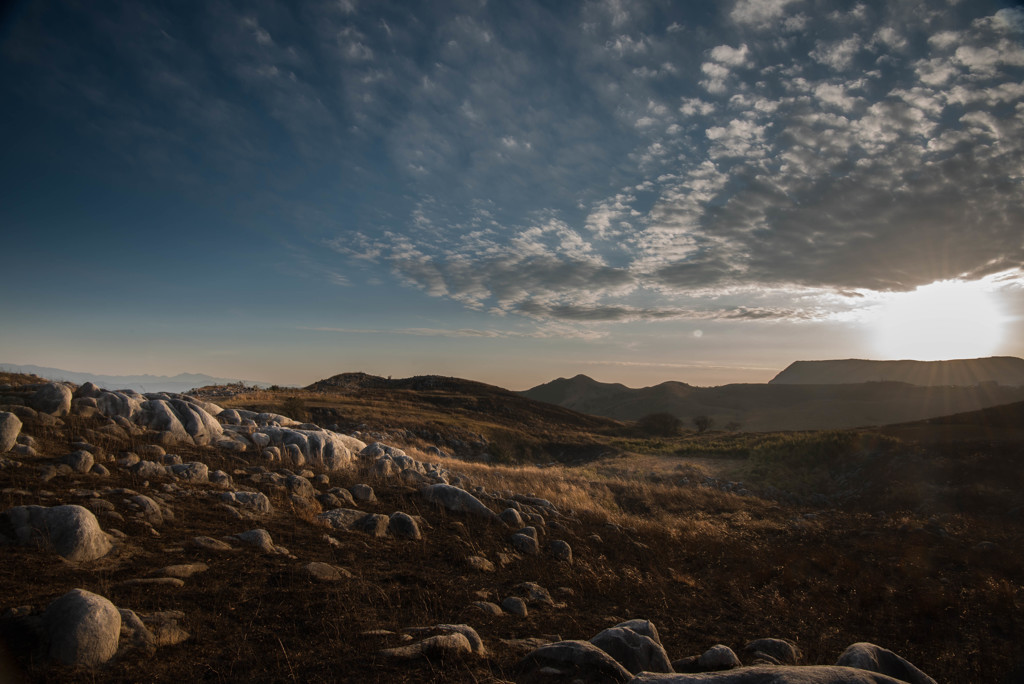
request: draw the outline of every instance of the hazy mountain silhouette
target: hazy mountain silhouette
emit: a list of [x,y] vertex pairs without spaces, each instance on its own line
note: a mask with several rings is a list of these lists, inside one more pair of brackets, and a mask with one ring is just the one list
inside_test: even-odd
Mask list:
[[225,378],[219,378],[203,374],[183,373],[172,376],[146,374],[138,375],[109,375],[71,371],[55,368],[32,365],[0,364],[0,369],[15,372],[34,374],[52,381],[71,382],[80,385],[86,382],[92,382],[104,388],[115,389],[130,389],[141,392],[167,392],[184,393],[194,388],[210,385],[221,385],[242,382],[249,386],[267,387],[270,383],[264,383]]
[[822,384],[734,384],[715,387],[696,387],[680,382],[667,382],[651,387],[632,389],[620,384],[601,383],[582,374],[569,379],[561,378],[522,392],[526,397],[555,404],[578,411],[623,420],[635,420],[652,413],[667,412],[689,423],[695,416],[710,415],[719,428],[736,422],[745,430],[757,431],[849,428],[914,421],[972,411],[1024,400],[1024,387],[987,383],[968,386],[923,386],[902,382],[873,382]]
[[887,381],[901,382],[922,386],[971,386],[987,382],[1016,386],[1024,385],[1024,359],[1013,357],[990,357],[986,358],[937,361],[923,361],[907,360],[885,361],[854,359],[810,361],[796,361],[771,380],[769,384],[842,384]]

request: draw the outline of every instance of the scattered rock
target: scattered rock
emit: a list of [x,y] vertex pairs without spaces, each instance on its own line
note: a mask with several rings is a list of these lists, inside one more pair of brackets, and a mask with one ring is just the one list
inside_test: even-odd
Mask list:
[[86,450],[79,450],[72,453],[68,454],[61,458],[62,463],[72,468],[75,472],[82,473],[87,473],[91,469],[95,462],[93,454]]
[[[0,453],[5,453],[11,450],[17,444],[22,424],[21,420],[14,414],[9,412],[0,412]],[[25,445],[30,447],[32,445]]]
[[372,488],[372,487],[366,484],[357,484],[350,487],[349,491],[356,502],[365,503],[371,503],[376,501],[376,497]]
[[121,628],[121,617],[117,608],[106,598],[81,589],[74,589],[51,603],[42,616],[49,657],[68,665],[96,666],[110,659],[117,651]]
[[480,556],[474,556],[466,557],[466,564],[474,570],[485,572],[493,572],[495,568],[494,564],[490,561]]
[[146,521],[153,525],[162,525],[164,522],[164,517],[160,507],[154,500],[147,496],[143,495],[136,495],[131,497],[131,501],[138,505],[141,509],[141,514]]
[[770,638],[764,638],[751,641],[745,645],[743,650],[754,658],[761,656],[769,656],[780,664],[795,665],[799,663],[801,656],[800,650],[791,642],[782,639]]
[[353,574],[346,569],[323,562],[314,561],[305,565],[304,569],[314,578],[321,581],[339,581],[343,579],[352,578]]
[[462,633],[449,633],[426,638],[422,641],[405,646],[380,650],[379,655],[388,659],[401,660],[409,660],[427,656],[434,657],[444,657],[472,654],[472,647],[468,639]]
[[515,533],[510,537],[509,541],[516,550],[527,555],[535,555],[539,554],[539,545],[536,539],[525,534],[521,533]]
[[506,612],[519,617],[527,617],[528,611],[526,602],[521,598],[513,596],[509,596],[502,601],[501,608]]
[[374,537],[385,537],[388,533],[390,521],[389,517],[381,514],[370,513],[364,515],[352,525],[352,529],[368,534]]
[[631,679],[631,684],[907,684],[889,676],[854,668],[834,666],[769,666],[750,666],[724,672],[692,674],[669,674],[643,673]]
[[233,552],[238,550],[223,541],[207,536],[197,536],[192,539],[193,545],[208,551],[219,552]]
[[851,645],[841,654],[836,664],[840,666],[856,668],[890,676],[896,679],[912,684],[936,684],[935,680],[924,673],[911,663],[895,653],[889,650],[867,642],[860,642]]
[[486,601],[476,601],[471,604],[471,606],[480,610],[489,615],[496,617],[500,616],[504,614],[500,606],[492,602]]
[[71,561],[91,561],[106,555],[112,547],[107,534],[103,532],[92,512],[79,505],[63,505],[48,508],[34,505],[14,507],[0,515],[0,532],[7,533],[21,545],[38,545],[52,550]]
[[34,394],[30,395],[27,400],[29,406],[41,414],[45,414],[55,417],[63,417],[69,415],[71,408],[72,392],[70,388],[60,383],[50,383],[40,386]]
[[516,665],[516,669],[524,681],[537,682],[549,681],[598,682],[628,682],[632,677],[630,673],[604,651],[588,642],[571,640],[543,645],[528,654]]
[[425,487],[421,491],[422,496],[429,501],[438,505],[450,511],[466,513],[493,520],[497,516],[489,508],[473,495],[455,486],[440,483]]
[[516,529],[523,527],[523,521],[519,513],[519,511],[514,508],[507,508],[499,514],[499,517],[509,528]]
[[288,549],[274,544],[271,536],[265,529],[254,529],[231,536],[230,538],[254,547],[265,553],[272,555],[289,555]]
[[157,571],[156,573],[169,577],[185,579],[208,570],[209,566],[204,563],[193,563],[189,564],[180,564],[167,566]]
[[671,663],[661,644],[649,636],[636,632],[629,628],[620,625],[604,630],[590,639],[590,643],[604,651],[634,675],[644,671],[666,673],[674,672]]
[[415,519],[403,512],[395,512],[390,517],[387,529],[388,533],[396,537],[417,540],[421,539],[422,535]]
[[156,587],[165,587],[178,588],[182,587],[186,584],[183,579],[176,577],[150,577],[148,578],[134,578],[118,582],[116,586],[129,587],[133,586]]
[[696,664],[700,672],[708,672],[726,670],[740,667],[742,664],[732,649],[722,644],[718,644],[713,646],[703,653],[698,659]]
[[549,548],[552,554],[557,559],[568,563],[572,563],[572,550],[569,544],[562,540],[554,540],[549,543]]

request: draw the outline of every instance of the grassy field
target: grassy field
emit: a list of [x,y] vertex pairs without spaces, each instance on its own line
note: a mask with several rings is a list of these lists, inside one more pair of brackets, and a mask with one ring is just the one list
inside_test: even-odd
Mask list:
[[[40,484],[38,468],[72,449],[73,441],[85,435],[112,457],[158,439],[153,433],[127,440],[101,437],[102,419],[69,417],[62,428],[25,424],[37,441],[39,456],[0,471],[0,508],[33,503],[86,502],[85,491],[98,491],[124,515],[128,541],[118,555],[79,567],[23,547],[6,547],[0,560],[0,607],[41,606],[75,586],[92,590],[136,611],[182,610],[191,639],[150,656],[125,656],[94,670],[47,666],[25,649],[28,635],[6,633],[9,656],[30,682],[331,681],[516,681],[515,664],[524,652],[514,640],[534,637],[586,639],[621,620],[646,617],[656,624],[671,658],[682,658],[723,642],[738,652],[748,640],[767,636],[791,639],[803,649],[806,663],[831,663],[850,642],[871,641],[902,654],[940,682],[1007,682],[1024,662],[1024,531],[1020,450],[971,443],[936,445],[858,431],[777,434],[705,433],[654,439],[636,435],[629,424],[570,416],[492,396],[416,396],[415,390],[391,397],[291,390],[230,397],[220,404],[273,410],[299,398],[312,417],[329,416],[339,428],[384,436],[418,460],[439,461],[489,492],[544,497],[565,514],[562,524],[540,529],[542,541],[559,538],[570,542],[575,560],[568,565],[546,554],[528,558],[514,552],[502,525],[434,509],[414,489],[360,467],[329,474],[330,486],[373,485],[378,501],[359,507],[386,515],[398,510],[421,516],[429,526],[421,542],[338,532],[338,547],[324,542],[325,529],[278,492],[269,492],[276,512],[257,521],[236,521],[197,484],[173,498],[174,518],[154,534],[133,522],[121,488],[160,493],[164,491],[112,466],[111,476],[60,475]],[[443,623],[470,623],[487,644],[487,656],[395,664],[376,655],[380,648],[399,644],[402,629]],[[259,526],[297,557],[268,556],[245,550],[225,556],[203,551],[190,543],[197,534],[218,537]],[[527,618],[487,616],[470,606],[475,600],[499,601],[526,580],[551,589],[558,606],[533,606]],[[166,565],[200,561],[211,569],[181,589],[143,589],[122,583]],[[178,446],[179,456],[230,472],[239,484],[261,464],[255,455],[223,453],[206,447]],[[315,559],[347,568],[353,578],[329,585],[313,581],[301,568]],[[428,452],[428,430],[450,440],[487,443],[440,459]],[[481,574],[465,565],[468,555],[488,557],[497,567]],[[552,449],[577,440],[585,447],[559,462]],[[506,436],[503,458],[493,449]]]

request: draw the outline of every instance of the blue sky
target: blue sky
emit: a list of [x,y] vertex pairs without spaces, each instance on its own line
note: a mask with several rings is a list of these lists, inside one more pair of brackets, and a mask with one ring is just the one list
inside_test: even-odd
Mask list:
[[795,359],[887,356],[876,340],[888,303],[940,280],[985,292],[1000,317],[976,353],[1024,355],[1024,11],[1006,2],[909,0],[863,3],[816,0],[736,0],[732,2],[271,2],[134,3],[38,1],[14,3],[0,18],[0,221],[6,258],[0,273],[0,360],[114,374],[200,372],[296,385],[355,369],[392,376],[432,373],[469,377],[517,389],[577,373],[636,386],[673,378],[701,385],[765,381]]

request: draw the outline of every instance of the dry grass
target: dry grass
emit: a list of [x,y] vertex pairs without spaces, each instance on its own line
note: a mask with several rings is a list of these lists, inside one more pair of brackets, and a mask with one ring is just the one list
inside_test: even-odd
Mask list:
[[[796,640],[811,663],[830,663],[852,641],[869,640],[901,653],[941,682],[1000,682],[1024,662],[1024,556],[1024,527],[1018,514],[981,507],[976,500],[1019,483],[1018,453],[918,452],[901,449],[866,463],[861,476],[871,496],[856,506],[812,507],[725,492],[701,485],[727,448],[676,454],[676,449],[593,461],[581,466],[492,465],[449,458],[443,464],[491,490],[543,497],[571,515],[565,530],[541,530],[543,542],[561,536],[573,547],[574,563],[564,564],[545,554],[500,565],[500,554],[511,554],[507,528],[431,508],[416,491],[358,469],[331,474],[331,487],[372,482],[379,500],[361,508],[384,515],[399,510],[424,517],[430,525],[422,542],[370,538],[358,533],[336,533],[341,547],[328,546],[310,514],[293,512],[282,495],[273,495],[274,516],[239,523],[210,502],[200,487],[184,486],[192,495],[174,499],[175,518],[154,537],[129,521],[123,527],[131,541],[110,559],[76,566],[27,549],[5,548],[0,559],[0,610],[26,604],[40,607],[76,585],[106,595],[118,605],[140,611],[183,610],[191,640],[148,657],[121,657],[95,671],[47,666],[22,648],[24,635],[6,634],[14,660],[31,682],[435,681],[480,682],[513,680],[518,654],[501,640],[545,635],[585,639],[617,621],[635,617],[654,620],[671,658],[692,655],[720,642],[739,650],[749,639],[770,636]],[[112,486],[160,492],[125,474],[58,476],[44,485],[51,495],[42,496],[36,468],[69,451],[74,438],[88,437],[112,455],[154,440],[153,435],[126,441],[96,435],[97,419],[69,418],[63,431],[26,424],[39,443],[39,460],[0,470],[0,508],[31,503],[81,502],[75,490]],[[380,648],[399,644],[398,637],[369,637],[366,631],[463,622],[474,626],[491,651],[486,658],[392,664],[375,655]],[[486,617],[468,606],[483,597],[499,601],[525,580],[562,592],[565,608],[534,607],[526,619]],[[195,535],[223,536],[259,526],[299,558],[264,556],[250,550],[218,556],[190,545]],[[119,584],[167,564],[207,562],[211,569],[179,590],[144,591]],[[243,477],[249,457],[184,446],[177,453]],[[314,583],[301,567],[313,559],[349,568],[355,577],[338,584]],[[796,470],[805,451],[767,459],[775,478]],[[469,571],[464,558],[475,553],[499,564],[493,574]],[[933,487],[975,503],[976,508],[952,509],[957,499],[934,501]],[[830,487],[848,464],[842,461],[822,470]],[[416,459],[432,460],[414,439],[403,447]],[[121,514],[130,515],[124,495],[106,494]],[[795,439],[812,450],[829,440]],[[421,407],[418,420],[438,409]],[[402,425],[397,412],[386,419]]]

